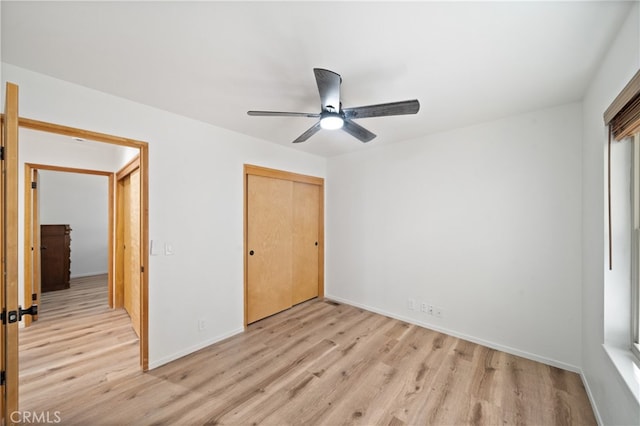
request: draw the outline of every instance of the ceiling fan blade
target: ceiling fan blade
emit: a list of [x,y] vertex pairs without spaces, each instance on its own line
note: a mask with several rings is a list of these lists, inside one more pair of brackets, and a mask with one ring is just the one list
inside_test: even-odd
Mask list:
[[268,111],[248,111],[247,114],[251,116],[279,116],[298,117],[302,117],[319,118],[321,114],[313,113],[290,112]]
[[361,142],[365,143],[370,141],[377,136],[363,127],[348,119],[345,119],[342,129],[346,132],[360,140]]
[[346,108],[343,111],[346,118],[354,119],[363,118],[387,116],[412,114],[416,114],[419,110],[420,106],[418,100],[409,100],[407,101],[403,101],[366,106]]
[[320,122],[317,122],[316,124],[307,130],[296,139],[292,142],[294,143],[298,143],[303,142],[307,140],[321,129]]
[[335,112],[340,112],[340,87],[342,79],[340,75],[329,70],[318,68],[314,68],[314,72],[316,80],[321,101],[322,111],[325,111],[331,109]]

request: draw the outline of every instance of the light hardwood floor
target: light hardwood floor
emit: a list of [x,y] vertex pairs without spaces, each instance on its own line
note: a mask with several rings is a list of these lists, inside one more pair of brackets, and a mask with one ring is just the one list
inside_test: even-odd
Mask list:
[[216,424],[239,425],[333,425],[342,424],[419,425],[496,424],[559,425],[596,424],[579,375],[514,356],[356,308],[327,301],[310,301],[249,326],[245,332],[147,373],[138,371],[138,343],[124,310],[112,311],[106,307],[106,284],[103,277],[74,280],[70,290],[43,294],[41,319],[32,327],[21,331],[20,355],[21,367],[21,411],[58,413],[64,425],[165,425]]

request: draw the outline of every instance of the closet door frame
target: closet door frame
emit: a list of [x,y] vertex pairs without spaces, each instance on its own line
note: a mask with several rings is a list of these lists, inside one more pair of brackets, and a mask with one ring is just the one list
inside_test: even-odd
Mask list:
[[248,316],[248,249],[248,176],[252,175],[317,185],[320,189],[318,220],[318,299],[324,298],[324,179],[319,177],[312,176],[247,164],[245,164],[243,177],[244,201],[244,218],[243,218],[244,230],[244,327],[247,328]]

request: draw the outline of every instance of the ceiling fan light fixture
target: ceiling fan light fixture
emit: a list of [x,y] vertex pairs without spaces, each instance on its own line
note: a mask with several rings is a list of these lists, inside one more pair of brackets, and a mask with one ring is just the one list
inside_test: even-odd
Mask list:
[[320,125],[323,129],[332,130],[339,129],[343,127],[344,121],[342,117],[337,114],[325,114],[320,120]]

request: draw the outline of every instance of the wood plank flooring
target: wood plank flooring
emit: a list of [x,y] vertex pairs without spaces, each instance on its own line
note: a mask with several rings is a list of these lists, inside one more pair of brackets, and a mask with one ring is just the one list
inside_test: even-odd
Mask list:
[[597,424],[579,375],[494,350],[353,307],[326,301],[313,300],[249,326],[245,332],[147,373],[138,371],[138,342],[124,310],[112,311],[106,307],[106,284],[103,277],[74,280],[70,290],[43,294],[41,319],[32,327],[21,331],[20,355],[21,367],[21,411],[58,413],[63,425],[335,425],[342,424],[375,425],[554,425]]

